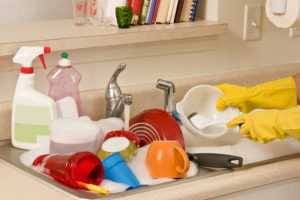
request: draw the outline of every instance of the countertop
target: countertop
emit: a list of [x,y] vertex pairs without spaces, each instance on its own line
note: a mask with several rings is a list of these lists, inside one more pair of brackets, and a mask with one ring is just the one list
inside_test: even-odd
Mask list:
[[[117,199],[144,199],[142,200],[152,199],[168,200],[175,199],[198,199],[196,200],[212,199],[221,196],[250,189],[284,181],[300,178],[300,155],[294,155],[283,159],[266,164],[263,163],[245,167],[239,170],[212,177],[200,178],[202,179],[192,178],[172,184],[165,184],[160,186],[156,186],[139,192],[132,191],[130,194],[125,196],[120,195],[114,198]],[[12,200],[16,199],[29,199],[33,200],[37,199],[50,200],[56,199],[65,200],[75,199],[66,193],[61,192],[52,187],[48,187],[48,185],[34,177],[16,168],[2,160],[0,160],[0,175],[1,179],[0,183],[1,193],[1,199],[8,199]]]

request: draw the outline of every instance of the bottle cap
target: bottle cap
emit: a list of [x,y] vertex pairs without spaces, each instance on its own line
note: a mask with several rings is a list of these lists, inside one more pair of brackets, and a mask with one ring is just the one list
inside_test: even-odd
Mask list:
[[70,67],[72,64],[70,59],[69,58],[69,54],[67,52],[63,52],[62,54],[61,52],[61,59],[59,61],[58,65],[62,67]]

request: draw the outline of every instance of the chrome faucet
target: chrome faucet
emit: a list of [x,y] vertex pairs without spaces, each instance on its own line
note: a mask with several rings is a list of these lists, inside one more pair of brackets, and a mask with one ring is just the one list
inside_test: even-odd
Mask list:
[[164,107],[166,112],[170,113],[172,115],[174,113],[175,109],[174,101],[175,91],[175,84],[173,82],[161,79],[158,79],[156,85],[157,88],[163,90],[165,94]]
[[124,71],[126,68],[126,64],[120,64],[118,68],[115,71],[110,79],[110,80],[107,86],[105,95],[106,103],[106,117],[120,117],[121,119],[124,109],[123,97],[121,89],[117,82],[118,77],[122,71]]

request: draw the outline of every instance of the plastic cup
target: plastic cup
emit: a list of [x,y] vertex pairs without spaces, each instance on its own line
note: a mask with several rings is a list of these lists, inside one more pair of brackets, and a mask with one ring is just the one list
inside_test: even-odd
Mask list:
[[121,156],[120,153],[116,153],[103,160],[102,162],[104,167],[105,175],[105,179],[107,179],[111,180],[115,182],[122,183],[130,186],[130,188],[135,188],[140,187],[140,184],[138,180]]
[[81,152],[70,155],[63,155],[59,154],[55,155],[42,155],[35,159],[32,166],[41,167],[42,172],[52,177],[57,181],[65,185],[69,186],[73,188],[82,188],[82,186],[78,185],[78,181],[89,184],[99,185],[102,182],[104,174],[103,167],[100,160],[94,154],[87,152]]
[[116,7],[116,16],[119,29],[120,28],[129,28],[131,23],[132,17],[132,11],[130,7],[128,6],[119,6],[121,7]]

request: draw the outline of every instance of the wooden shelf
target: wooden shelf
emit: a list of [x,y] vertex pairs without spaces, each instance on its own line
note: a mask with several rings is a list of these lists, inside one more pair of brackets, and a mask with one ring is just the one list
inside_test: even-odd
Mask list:
[[120,29],[111,26],[105,27],[88,25],[82,26],[74,26],[72,20],[61,20],[57,21],[53,21],[39,22],[27,24],[9,25],[2,25],[0,33],[0,56],[6,56],[14,54],[19,47],[25,45],[45,45],[50,46],[54,51],[98,47],[111,46],[129,44],[171,40],[198,37],[214,36],[219,35],[225,32],[227,28],[227,25],[223,23],[204,21],[192,22],[188,23],[153,25],[148,25],[132,27],[129,29]]

